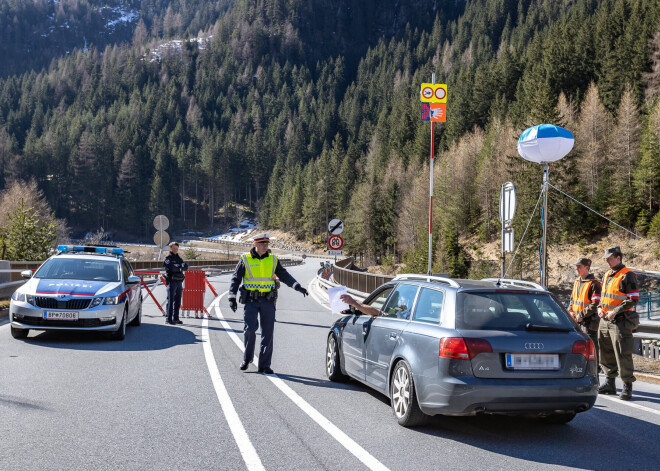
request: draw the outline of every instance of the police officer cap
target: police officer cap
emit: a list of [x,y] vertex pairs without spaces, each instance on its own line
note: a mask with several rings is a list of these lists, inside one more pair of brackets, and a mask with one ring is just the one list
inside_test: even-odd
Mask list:
[[267,232],[263,232],[265,233],[260,233],[255,235],[252,239],[254,242],[258,242],[269,241],[270,239],[270,234]]
[[586,258],[578,258],[576,262],[576,265],[582,265],[590,267],[592,262],[590,259]]
[[606,259],[610,256],[612,255],[622,257],[622,253],[620,247],[618,246],[614,246],[605,250],[605,252],[603,258]]

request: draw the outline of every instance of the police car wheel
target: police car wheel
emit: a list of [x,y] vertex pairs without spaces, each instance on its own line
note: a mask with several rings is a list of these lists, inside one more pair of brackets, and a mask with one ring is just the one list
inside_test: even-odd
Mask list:
[[10,329],[12,337],[16,339],[23,339],[27,337],[29,332],[29,329],[22,329],[11,326]]
[[347,377],[341,372],[340,359],[337,341],[334,333],[331,333],[328,337],[327,341],[326,358],[326,375],[331,381],[338,382],[346,381]]
[[113,340],[124,340],[126,332],[126,316],[127,312],[128,311],[124,310],[121,323],[119,327],[116,332],[111,332],[109,336]]
[[142,307],[142,302],[141,300],[138,309],[138,311],[135,317],[130,323],[129,325],[134,326],[139,326],[141,325]]

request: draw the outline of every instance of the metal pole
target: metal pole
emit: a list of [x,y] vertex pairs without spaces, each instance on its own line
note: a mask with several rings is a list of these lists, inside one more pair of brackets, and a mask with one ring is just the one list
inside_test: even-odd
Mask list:
[[501,278],[505,278],[506,267],[505,258],[505,239],[504,241],[505,234],[505,225],[503,221],[502,223],[501,234]]
[[543,226],[542,249],[541,285],[547,288],[547,202],[549,165],[546,161],[544,164],[543,189]]
[[[430,184],[429,207],[429,229],[428,252],[428,265],[427,274],[432,275],[432,235],[433,199],[433,185],[434,163],[434,124],[431,120],[431,135],[430,158]],[[435,84],[435,72],[432,75],[432,84]]]

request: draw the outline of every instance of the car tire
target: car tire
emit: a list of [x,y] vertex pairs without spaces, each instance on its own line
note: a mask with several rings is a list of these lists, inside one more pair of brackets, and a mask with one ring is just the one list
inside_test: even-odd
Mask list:
[[110,339],[119,341],[124,340],[126,333],[126,326],[127,310],[125,309],[123,314],[121,323],[117,331],[111,332],[109,335]]
[[135,317],[129,324],[129,325],[134,326],[140,326],[141,324],[142,306],[142,302],[140,299],[140,305],[139,303],[138,311]]
[[557,413],[546,416],[539,419],[542,423],[554,425],[559,425],[568,423],[576,417],[576,412],[571,412],[569,413]]
[[395,366],[390,381],[390,392],[391,404],[393,413],[399,424],[405,427],[412,427],[420,425],[425,421],[426,417],[419,407],[416,394],[413,378],[408,364],[401,359]]
[[326,374],[329,379],[334,382],[343,382],[347,380],[347,376],[342,373],[341,369],[337,338],[334,333],[330,333],[327,338],[326,359]]
[[16,339],[24,339],[28,336],[29,332],[29,329],[25,329],[17,328],[10,326],[10,329],[12,337]]

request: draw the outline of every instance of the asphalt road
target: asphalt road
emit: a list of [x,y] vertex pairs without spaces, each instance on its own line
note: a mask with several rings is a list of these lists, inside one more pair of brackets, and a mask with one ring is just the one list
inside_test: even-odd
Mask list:
[[[599,398],[595,407],[564,426],[550,426],[522,419],[491,417],[435,417],[424,428],[406,429],[396,424],[387,399],[356,382],[337,384],[329,382],[324,374],[325,344],[328,328],[336,317],[314,299],[283,287],[278,306],[272,376],[258,374],[253,364],[246,373],[237,369],[242,359],[242,315],[230,311],[226,299],[230,274],[211,279],[220,297],[206,296],[214,318],[207,321],[185,318],[183,326],[168,326],[151,300],[145,300],[142,326],[129,328],[124,342],[111,341],[94,334],[32,332],[26,341],[13,340],[6,324],[0,326],[0,470],[104,469],[337,470],[384,469],[396,470],[471,469],[533,470],[563,468],[600,469],[654,469],[660,461],[660,385],[635,382],[634,400],[629,403],[610,398]],[[313,280],[318,264],[314,262],[288,269],[304,286]],[[161,287],[155,293],[161,301],[166,295]]]

